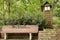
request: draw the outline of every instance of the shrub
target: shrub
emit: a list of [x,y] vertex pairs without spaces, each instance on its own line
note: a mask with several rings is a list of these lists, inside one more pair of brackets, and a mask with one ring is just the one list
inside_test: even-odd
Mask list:
[[45,20],[43,18],[42,14],[38,13],[36,14],[31,14],[27,15],[29,14],[25,14],[21,16],[20,16],[17,18],[13,18],[11,17],[7,19],[5,19],[5,25],[19,25],[17,24],[22,25],[38,25],[38,26],[43,28],[45,25]]

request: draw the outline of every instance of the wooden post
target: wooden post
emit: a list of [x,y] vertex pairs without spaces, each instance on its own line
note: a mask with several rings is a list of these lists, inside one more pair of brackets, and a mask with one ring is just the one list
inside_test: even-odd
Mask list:
[[53,28],[52,23],[52,5],[48,2],[46,2],[43,6],[43,16],[45,19],[46,23],[45,24],[47,28]]
[[29,40],[32,40],[32,33],[29,33]]
[[7,38],[7,36],[5,32],[4,34],[4,40],[8,39]]

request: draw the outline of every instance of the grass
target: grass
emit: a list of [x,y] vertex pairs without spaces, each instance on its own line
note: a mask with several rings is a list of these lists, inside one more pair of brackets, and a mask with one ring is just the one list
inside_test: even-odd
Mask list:
[[60,18],[58,17],[53,17],[53,26],[56,26],[54,27],[59,26],[60,26]]

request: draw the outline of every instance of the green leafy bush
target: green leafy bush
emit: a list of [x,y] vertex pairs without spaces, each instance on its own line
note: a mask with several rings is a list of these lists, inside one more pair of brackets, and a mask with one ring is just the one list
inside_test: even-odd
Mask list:
[[20,17],[13,19],[15,18],[10,19],[12,18],[6,19],[5,20],[5,24],[11,24],[18,25],[16,24],[25,25],[36,25],[37,24],[38,25],[39,23],[40,25],[43,19],[43,17],[42,16],[38,14],[39,15],[34,15],[30,14],[33,16],[25,15],[23,16],[19,18]]
[[11,15],[10,18],[6,19],[5,20],[5,25],[37,25],[41,28],[43,28],[45,25],[45,20],[43,18],[42,14],[39,13],[35,14],[37,13],[33,14],[28,14],[30,15],[26,14],[22,15],[23,16],[19,16],[16,18],[14,17],[13,19]]

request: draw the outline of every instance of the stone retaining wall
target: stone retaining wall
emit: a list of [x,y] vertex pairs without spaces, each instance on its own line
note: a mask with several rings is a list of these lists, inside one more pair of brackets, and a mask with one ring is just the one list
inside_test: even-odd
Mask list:
[[47,29],[49,30],[39,31],[38,36],[38,40],[56,40],[56,30],[54,29],[49,29],[51,30]]

